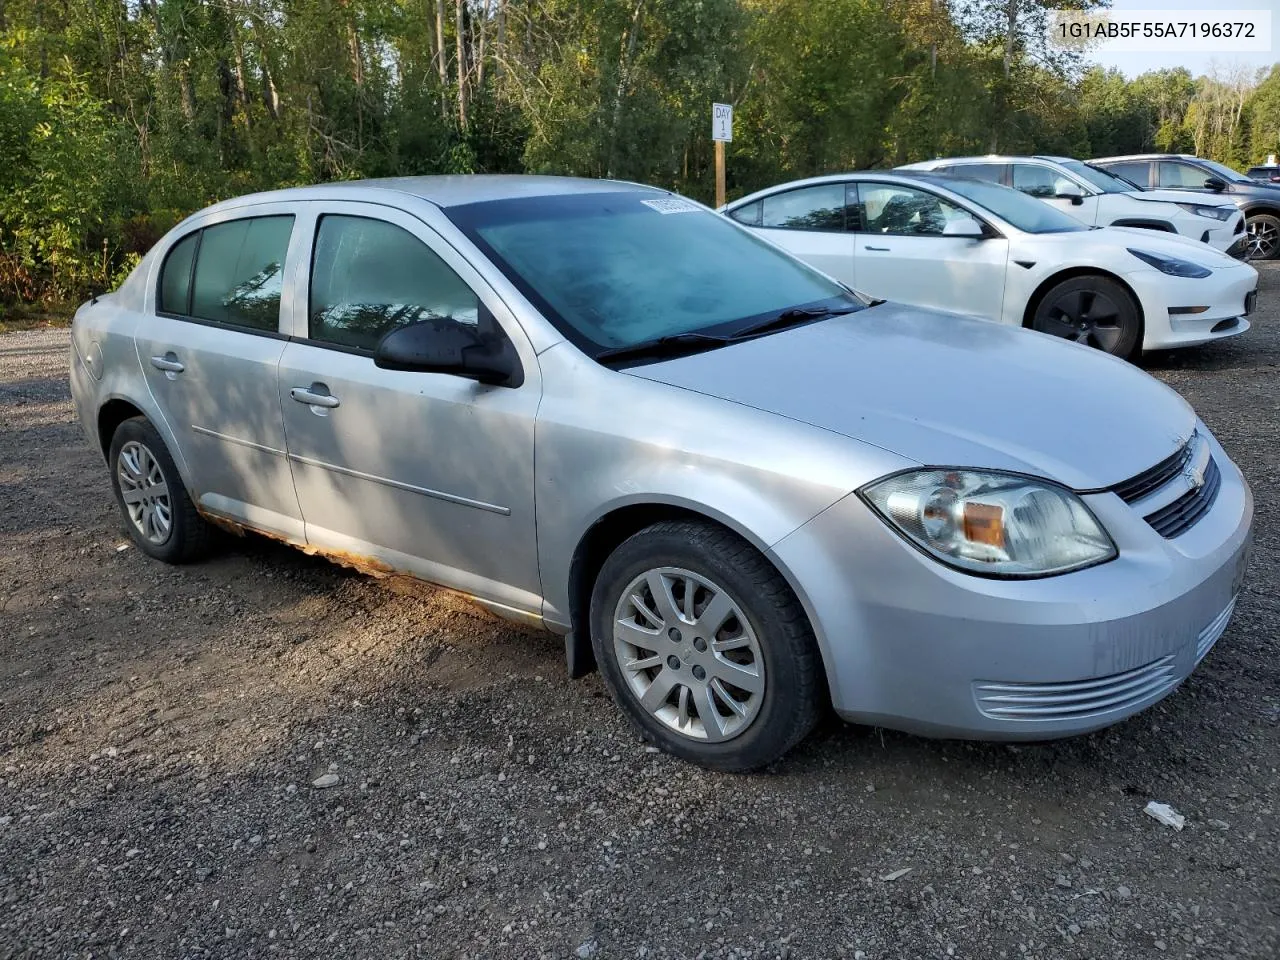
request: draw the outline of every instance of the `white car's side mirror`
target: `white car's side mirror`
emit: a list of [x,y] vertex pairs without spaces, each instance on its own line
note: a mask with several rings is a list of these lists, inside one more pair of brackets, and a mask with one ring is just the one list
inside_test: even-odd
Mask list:
[[1055,198],[1070,200],[1073,205],[1078,205],[1083,204],[1084,194],[1081,188],[1077,185],[1073,183],[1060,181],[1056,186]]
[[967,214],[963,214],[952,218],[944,225],[943,236],[977,239],[982,239],[987,235],[982,223],[975,218]]

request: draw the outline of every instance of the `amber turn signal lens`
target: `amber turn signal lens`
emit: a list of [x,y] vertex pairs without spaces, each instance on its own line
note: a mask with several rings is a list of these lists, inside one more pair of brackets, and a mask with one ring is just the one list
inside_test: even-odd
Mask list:
[[1003,519],[1004,509],[999,506],[971,502],[964,505],[963,522],[964,535],[968,540],[1001,549],[1005,548],[1004,524]]

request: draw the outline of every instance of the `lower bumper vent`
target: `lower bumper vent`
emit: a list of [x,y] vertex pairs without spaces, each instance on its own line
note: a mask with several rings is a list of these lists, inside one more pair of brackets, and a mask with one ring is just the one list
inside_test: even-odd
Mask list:
[[1168,691],[1176,681],[1175,655],[1170,654],[1144,666],[1110,676],[1065,683],[1001,683],[981,681],[975,684],[975,694],[979,710],[988,717],[1004,720],[1044,720],[1065,721],[1087,718],[1133,706]]

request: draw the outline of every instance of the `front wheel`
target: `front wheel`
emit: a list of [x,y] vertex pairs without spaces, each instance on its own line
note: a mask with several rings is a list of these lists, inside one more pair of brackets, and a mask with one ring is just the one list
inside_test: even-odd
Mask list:
[[1255,214],[1246,218],[1246,226],[1248,241],[1246,260],[1267,260],[1275,258],[1280,251],[1280,218],[1270,214]]
[[728,771],[746,771],[774,762],[799,742],[815,725],[822,701],[820,663],[815,638],[797,598],[775,568],[751,545],[729,531],[705,522],[663,522],[642,530],[620,545],[604,564],[593,590],[590,612],[594,653],[610,692],[644,736],[668,752],[705,767]]
[[1141,347],[1142,322],[1138,306],[1132,295],[1116,281],[1100,276],[1079,276],[1064,281],[1047,290],[1037,306],[1030,325],[1035,330],[1093,347],[1122,358],[1131,358]]

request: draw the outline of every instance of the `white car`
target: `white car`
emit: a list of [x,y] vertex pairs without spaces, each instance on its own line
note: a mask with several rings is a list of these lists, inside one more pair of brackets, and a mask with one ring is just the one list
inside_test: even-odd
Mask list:
[[1191,346],[1244,333],[1255,301],[1258,275],[1254,268],[1204,244],[1177,235],[1132,228],[1090,228],[1046,205],[1010,188],[971,179],[902,171],[828,176],[789,183],[752,194],[722,209],[728,216],[847,285],[873,297],[970,315],[1072,339],[1126,358],[1144,350]]
[[1223,198],[1205,196],[1190,199],[1186,193],[1167,190],[1148,190],[1099,167],[1074,159],[1051,156],[989,156],[937,159],[898,168],[949,174],[1005,185],[1049,203],[1088,226],[1126,226],[1176,233],[1243,257],[1247,243],[1243,216],[1235,204]]

